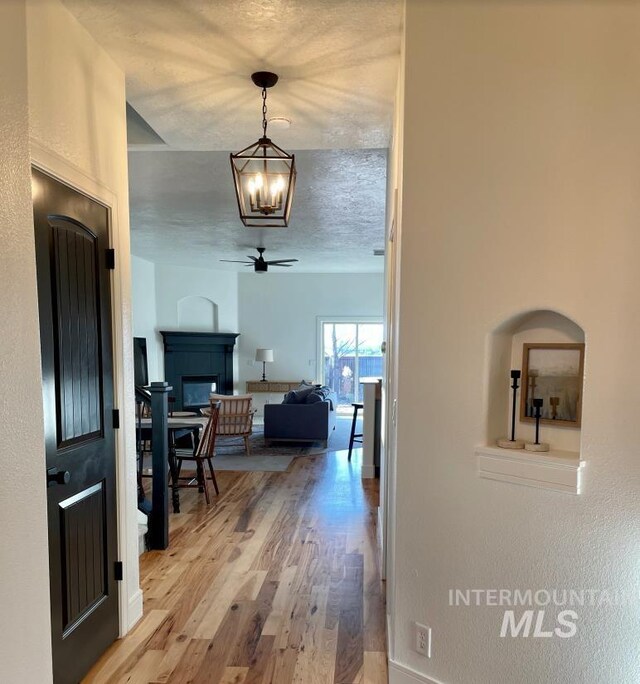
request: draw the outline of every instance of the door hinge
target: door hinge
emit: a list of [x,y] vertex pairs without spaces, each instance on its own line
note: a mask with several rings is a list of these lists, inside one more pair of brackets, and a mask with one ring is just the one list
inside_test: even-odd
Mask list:
[[122,561],[115,561],[114,566],[114,577],[116,581],[122,581],[123,579],[123,565]]
[[115,249],[110,248],[105,250],[106,254],[106,268],[110,270],[115,270]]
[[113,429],[119,429],[120,427],[120,413],[119,409],[113,409],[112,413],[113,423]]

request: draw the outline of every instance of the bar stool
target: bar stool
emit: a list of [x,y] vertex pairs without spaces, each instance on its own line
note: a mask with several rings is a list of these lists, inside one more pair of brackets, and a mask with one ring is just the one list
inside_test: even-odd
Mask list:
[[354,407],[352,423],[349,444],[348,457],[348,461],[351,461],[352,451],[354,442],[362,443],[363,433],[356,433],[356,427],[358,415],[358,411],[363,408],[363,403],[352,403],[353,408]]

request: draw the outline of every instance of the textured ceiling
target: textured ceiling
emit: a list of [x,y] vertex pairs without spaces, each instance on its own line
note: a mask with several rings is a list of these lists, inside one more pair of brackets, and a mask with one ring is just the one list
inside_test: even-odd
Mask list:
[[373,249],[384,247],[385,192],[386,182],[386,150],[319,150],[297,152],[298,179],[289,228],[254,229],[244,227],[238,218],[228,154],[221,152],[129,152],[132,253],[153,261],[227,270],[248,271],[243,265],[219,263],[218,259],[244,259],[257,246],[267,247],[266,259],[298,258],[299,262],[289,269],[269,269],[281,272],[373,272],[383,270],[383,258],[373,256]]
[[[285,272],[362,272],[383,270],[383,259],[372,256],[372,249],[384,247],[386,151],[389,141],[400,44],[401,0],[62,0],[126,73],[130,154],[130,204],[133,253],[151,260],[240,270],[244,267],[218,263],[218,259],[244,258],[250,246],[266,246],[268,258],[298,258],[301,262]],[[298,178],[289,229],[247,229],[238,220],[228,155],[255,141],[261,134],[261,97],[249,76],[255,70],[273,70],[281,76],[278,85],[269,91],[269,116],[285,116],[293,122],[288,130],[269,129],[274,142],[297,155]]]
[[187,150],[238,150],[259,137],[261,110],[260,91],[250,81],[252,71],[270,70],[280,74],[280,82],[269,93],[269,116],[285,116],[293,121],[290,130],[277,132],[277,143],[288,149],[330,149],[379,148],[388,146],[400,43],[400,0],[161,0],[63,0],[67,6],[126,73],[127,97],[135,109],[171,148]]

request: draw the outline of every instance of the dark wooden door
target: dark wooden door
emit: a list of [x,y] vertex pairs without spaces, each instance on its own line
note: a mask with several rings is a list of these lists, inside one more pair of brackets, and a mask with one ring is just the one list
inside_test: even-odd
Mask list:
[[41,336],[47,472],[49,549],[54,680],[56,684],[76,684],[118,634],[118,594],[114,566],[117,548],[110,281],[107,261],[109,213],[105,207],[35,169],[33,174],[37,272]]

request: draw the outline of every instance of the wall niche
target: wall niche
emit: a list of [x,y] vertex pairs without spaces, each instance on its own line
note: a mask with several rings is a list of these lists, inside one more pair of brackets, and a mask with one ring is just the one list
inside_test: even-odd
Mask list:
[[218,332],[218,305],[208,298],[201,296],[188,296],[179,300],[177,304],[177,313],[178,327],[180,330],[197,332]]
[[[485,445],[476,449],[479,476],[496,480],[575,493],[580,491],[580,474],[583,464],[580,458],[581,429],[578,427],[545,423],[540,426],[540,440],[550,444],[549,452],[502,449],[496,445],[497,440],[511,434],[512,396],[510,370],[517,369],[523,372],[523,344],[585,344],[584,330],[576,323],[560,313],[549,310],[534,310],[517,315],[500,324],[489,336],[487,355],[488,371]],[[520,408],[521,394],[526,391],[521,378],[516,405],[516,438],[529,442],[535,442],[535,424],[521,420]],[[584,381],[580,392],[584,392]]]

